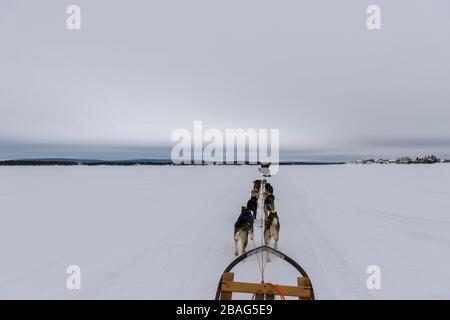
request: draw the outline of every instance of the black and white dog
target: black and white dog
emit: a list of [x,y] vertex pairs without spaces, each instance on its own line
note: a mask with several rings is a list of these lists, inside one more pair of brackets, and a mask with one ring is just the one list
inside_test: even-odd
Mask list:
[[269,183],[265,183],[265,191],[271,194],[275,193],[273,191],[273,186]]
[[241,213],[236,222],[234,226],[234,252],[237,257],[238,253],[238,241],[241,240],[242,253],[245,253],[248,242],[248,237],[253,238],[253,225],[254,219],[251,210],[243,206],[241,209]]
[[257,215],[258,201],[258,197],[254,196],[253,195],[247,203],[247,207],[253,214],[253,218],[256,219]]
[[261,189],[262,182],[261,180],[254,180],[253,183],[253,189],[256,189],[259,193]]
[[264,237],[265,245],[268,246],[270,245],[270,240],[273,239],[274,241],[274,249],[276,250],[278,246],[279,235],[280,229],[280,225],[279,218],[276,211],[272,211],[268,216],[265,223],[264,233]]

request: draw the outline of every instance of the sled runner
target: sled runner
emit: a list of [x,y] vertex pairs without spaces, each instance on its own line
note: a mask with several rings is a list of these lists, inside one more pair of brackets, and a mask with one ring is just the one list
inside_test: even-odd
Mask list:
[[[224,270],[217,288],[215,299],[218,300],[232,300],[233,293],[246,293],[253,294],[253,298],[257,300],[274,300],[276,295],[282,299],[286,296],[297,297],[301,300],[314,300],[314,291],[308,276],[302,267],[292,259],[279,251],[267,246],[260,246],[243,254],[237,258]],[[234,281],[234,275],[231,271],[235,266],[247,258],[264,252],[269,253],[280,258],[291,265],[300,273],[301,277],[297,277],[297,286],[290,286],[268,283],[256,283],[238,282]]]

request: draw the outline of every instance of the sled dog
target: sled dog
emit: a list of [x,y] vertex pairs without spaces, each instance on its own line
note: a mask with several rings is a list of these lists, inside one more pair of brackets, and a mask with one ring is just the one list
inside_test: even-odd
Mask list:
[[255,220],[257,216],[258,198],[253,196],[248,200],[247,204],[247,208],[253,213],[253,217]]
[[234,226],[234,252],[236,256],[239,254],[238,249],[238,242],[240,239],[241,243],[242,253],[245,253],[248,242],[249,235],[252,240],[253,238],[253,223],[254,221],[252,213],[248,208],[243,206],[241,209],[241,213],[236,222]]
[[253,188],[257,190],[259,192],[261,188],[261,184],[262,184],[261,180],[254,180],[253,183]]
[[269,194],[265,197],[264,202],[264,217],[265,221],[267,220],[269,213],[273,212],[276,210],[275,207],[275,197],[273,194]]
[[265,180],[264,178],[261,182],[261,187],[265,189],[267,182],[266,178]]
[[251,194],[252,199],[254,197],[258,199],[259,199],[259,191],[255,188],[253,190],[252,188]]
[[265,191],[271,194],[273,194],[273,188],[271,184],[270,183],[266,183],[265,186]]
[[272,211],[268,216],[265,223],[264,234],[264,241],[266,246],[270,246],[270,240],[273,239],[274,241],[274,249],[276,250],[278,245],[280,226],[279,218],[276,211]]

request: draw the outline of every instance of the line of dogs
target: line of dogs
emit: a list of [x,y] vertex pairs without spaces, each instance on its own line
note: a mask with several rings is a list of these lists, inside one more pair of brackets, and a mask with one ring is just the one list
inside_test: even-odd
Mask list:
[[251,197],[246,206],[241,206],[241,212],[234,226],[234,252],[236,256],[239,254],[238,245],[239,239],[241,242],[242,253],[246,252],[249,236],[251,240],[253,240],[254,232],[253,233],[254,221],[257,216],[258,201],[262,190],[264,204],[263,208],[264,214],[264,243],[268,246],[273,238],[274,242],[274,249],[277,249],[280,229],[280,221],[275,206],[275,198],[272,185],[265,180],[257,180],[253,181],[253,187],[251,191]]

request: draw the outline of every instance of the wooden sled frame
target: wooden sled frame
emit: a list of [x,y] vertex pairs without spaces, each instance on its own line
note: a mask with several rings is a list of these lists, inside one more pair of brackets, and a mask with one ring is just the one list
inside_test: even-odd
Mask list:
[[[231,300],[233,292],[238,293],[254,293],[256,300],[273,300],[276,295],[291,296],[297,297],[301,300],[315,300],[314,291],[312,285],[308,276],[302,267],[292,259],[279,251],[267,246],[261,246],[252,250],[251,250],[235,259],[225,270],[223,273],[217,288],[215,299],[218,300]],[[266,251],[286,261],[299,271],[302,276],[297,278],[298,285],[296,286],[275,285],[268,283],[257,283],[235,282],[234,279],[234,273],[230,272],[238,263],[253,255],[257,254]]]

